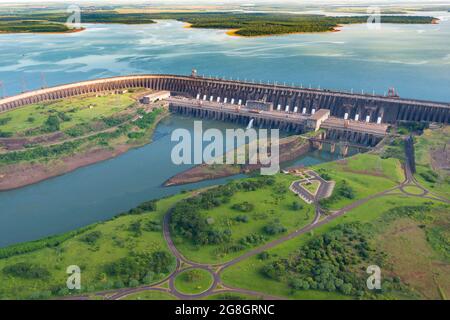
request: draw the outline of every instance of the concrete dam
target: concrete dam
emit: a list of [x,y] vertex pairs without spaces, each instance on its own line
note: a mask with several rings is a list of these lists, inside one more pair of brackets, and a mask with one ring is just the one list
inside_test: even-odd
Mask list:
[[[246,125],[251,119],[257,126],[272,127],[295,132],[304,132],[308,123],[313,120],[320,123],[320,127],[327,131],[327,138],[347,141],[358,144],[373,146],[386,135],[388,126],[403,121],[422,121],[448,124],[450,120],[450,103],[445,103],[401,98],[395,95],[384,96],[364,94],[358,94],[320,89],[308,89],[299,87],[199,77],[194,70],[191,76],[173,75],[132,75],[92,80],[46,88],[0,99],[0,112],[4,112],[24,105],[105,91],[123,90],[130,88],[146,88],[154,90],[170,92],[169,104],[172,111],[193,116],[240,122]],[[255,114],[248,105],[259,104],[270,105],[270,110]],[[325,119],[317,116],[324,112],[328,113]]]

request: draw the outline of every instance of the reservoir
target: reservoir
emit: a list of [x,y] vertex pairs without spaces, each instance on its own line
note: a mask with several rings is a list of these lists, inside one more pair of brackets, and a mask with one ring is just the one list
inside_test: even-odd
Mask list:
[[[275,82],[333,89],[383,93],[394,86],[402,97],[450,102],[450,19],[442,19],[439,25],[383,25],[381,30],[369,31],[365,25],[345,26],[340,32],[321,34],[301,34],[272,37],[245,38],[227,36],[223,30],[187,29],[182,22],[162,21],[152,25],[108,25],[100,24],[86,25],[86,31],[69,34],[10,34],[0,35],[0,77],[5,94],[11,95],[43,86],[43,78],[48,86],[110,76],[145,73],[189,74],[193,67],[201,74],[237,79]],[[173,144],[169,136],[174,129],[181,128],[192,130],[193,120],[174,115],[165,119],[157,126],[151,143],[122,155],[28,187],[0,193],[0,247],[64,232],[92,223],[104,220],[129,209],[144,201],[174,194],[184,190],[225,182],[224,179],[168,188],[160,187],[165,180],[189,167],[172,165],[170,154]],[[314,151],[294,161],[292,165],[308,165],[332,160],[337,157],[325,151]],[[210,121],[203,121],[204,128],[232,128],[233,124]],[[449,14],[439,13],[442,18],[448,18]]]
[[[193,136],[193,118],[171,115],[160,122],[154,133],[153,141],[145,146],[130,151],[115,158],[78,169],[64,175],[46,180],[39,183],[15,190],[0,192],[0,247],[15,243],[32,240],[67,231],[96,222],[108,219],[119,213],[126,211],[142,202],[175,194],[183,190],[193,189],[225,182],[230,178],[219,179],[179,186],[163,187],[162,183],[170,177],[187,169],[191,165],[174,165],[171,160],[171,150],[178,142],[171,142],[171,131],[180,128],[188,129]],[[296,160],[295,165],[309,165],[337,159],[337,156],[325,151],[314,151]],[[228,128],[236,128],[233,124],[207,120],[203,120],[203,129],[216,128],[223,132]],[[244,177],[239,175],[232,178]]]

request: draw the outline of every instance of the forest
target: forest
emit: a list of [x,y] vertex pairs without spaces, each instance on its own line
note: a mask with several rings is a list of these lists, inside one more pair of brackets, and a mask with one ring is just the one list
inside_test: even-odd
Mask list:
[[[319,15],[267,13],[232,13],[228,12],[178,13],[119,13],[115,11],[81,11],[81,23],[109,23],[132,24],[150,24],[159,19],[171,19],[189,23],[192,28],[234,29],[234,34],[242,36],[259,36],[298,33],[325,32],[332,31],[340,25],[364,23],[368,22],[368,16],[360,16],[338,17]],[[0,16],[0,32],[67,32],[71,30],[64,25],[69,15],[64,12],[48,13],[13,14]],[[381,23],[424,24],[434,23],[435,18],[428,16],[386,16],[381,16]]]

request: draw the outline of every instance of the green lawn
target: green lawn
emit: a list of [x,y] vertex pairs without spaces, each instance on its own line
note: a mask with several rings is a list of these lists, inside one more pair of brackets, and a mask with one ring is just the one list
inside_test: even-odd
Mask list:
[[307,182],[303,182],[301,185],[308,191],[313,195],[315,195],[320,184],[319,181],[311,181]]
[[[442,196],[450,197],[450,174],[448,167],[450,162],[448,159],[450,157],[449,152],[450,146],[450,126],[444,126],[444,127],[432,130],[428,129],[424,130],[423,134],[415,138],[415,149],[416,171],[415,177],[420,183],[431,191]],[[435,158],[437,154],[444,152],[445,149],[447,153],[441,154],[441,158],[447,157],[447,170],[440,168],[433,167],[433,155]]]
[[411,194],[414,194],[419,195],[423,193],[423,190],[415,186],[407,186],[403,188],[405,191]]
[[[291,232],[304,226],[311,222],[314,217],[314,209],[312,205],[308,205],[302,201],[299,197],[288,189],[292,181],[296,180],[295,176],[278,174],[276,177],[276,182],[275,186],[265,187],[255,191],[239,192],[233,195],[231,201],[209,210],[203,211],[211,224],[222,229],[227,229],[231,230],[231,243],[239,243],[245,237],[255,235],[260,235],[264,237],[261,241],[248,246],[243,250],[227,253],[222,249],[229,244],[207,245],[196,246],[191,242],[179,237],[174,237],[175,245],[182,254],[193,261],[205,263],[217,263],[224,262],[241,255],[252,248],[259,246],[269,241],[277,238],[288,232]],[[262,228],[277,219],[287,230],[287,232],[275,235],[269,235],[265,233]],[[250,212],[241,212],[232,208],[233,205],[243,203],[247,202],[254,206]],[[294,210],[292,207],[293,202],[301,203],[301,208]],[[247,222],[237,221],[237,216],[245,216],[248,220]],[[282,194],[277,194],[273,189],[282,187]]]
[[352,298],[342,294],[331,292],[308,290],[298,290],[294,291],[288,287],[287,283],[273,280],[268,278],[261,273],[261,268],[268,263],[283,257],[287,258],[290,254],[315,237],[328,231],[340,224],[354,222],[371,223],[378,219],[390,208],[401,206],[408,206],[419,205],[430,200],[401,196],[390,196],[372,200],[336,219],[308,233],[291,240],[283,243],[267,251],[270,257],[266,260],[262,260],[257,256],[251,257],[225,270],[222,274],[222,279],[225,285],[258,291],[277,296],[281,296],[291,299],[347,299]]
[[149,291],[145,291],[129,295],[122,299],[123,300],[176,300],[176,297],[168,293],[159,291],[155,291],[147,290]]
[[258,300],[261,298],[258,296],[256,296],[238,293],[232,292],[229,292],[225,293],[221,293],[209,295],[209,296],[203,299],[207,300]]
[[174,284],[176,289],[181,293],[190,295],[195,294],[199,294],[205,291],[210,288],[213,282],[212,274],[205,270],[201,269],[192,269],[179,273],[175,279]]
[[[67,277],[66,268],[71,265],[76,265],[81,268],[82,292],[97,291],[118,286],[116,277],[106,275],[104,265],[136,253],[153,253],[159,251],[169,252],[161,230],[163,216],[174,203],[188,196],[190,194],[182,194],[157,201],[157,211],[134,215],[125,215],[102,223],[98,223],[88,230],[69,239],[56,246],[42,249],[27,253],[0,259],[0,299],[46,298],[51,295],[68,294],[65,290]],[[29,279],[11,276],[5,273],[3,269],[18,263],[26,263],[36,265],[49,271],[49,276],[44,279]],[[100,236],[90,244],[83,240],[86,235],[94,232],[99,232]],[[148,279],[149,283],[156,282],[168,274],[154,274],[153,279]],[[151,223],[155,226],[156,231],[150,231],[146,226]],[[137,228],[136,222],[140,222],[140,226]],[[125,286],[129,286],[128,282],[123,284]],[[74,294],[81,294],[75,290]]]
[[43,127],[49,116],[63,112],[68,120],[60,120],[60,129],[63,131],[70,128],[93,121],[99,120],[103,117],[108,117],[123,111],[132,105],[136,101],[132,98],[133,93],[129,92],[128,93],[113,95],[110,94],[98,97],[92,96],[72,97],[50,102],[45,102],[29,105],[0,114],[0,131],[12,133],[14,135],[24,134],[26,131],[31,130],[32,134],[36,134],[40,133],[37,129]]
[[[328,163],[324,163],[311,168],[318,173],[328,175],[328,180],[334,180],[337,184],[345,180],[353,190],[355,195],[354,198],[340,198],[330,203],[330,210],[336,210],[344,207],[355,201],[388,189],[400,184],[404,179],[404,174],[399,160],[392,158],[386,159],[382,159],[378,156],[373,154],[358,154],[352,157]],[[337,188],[333,189],[335,193]]]

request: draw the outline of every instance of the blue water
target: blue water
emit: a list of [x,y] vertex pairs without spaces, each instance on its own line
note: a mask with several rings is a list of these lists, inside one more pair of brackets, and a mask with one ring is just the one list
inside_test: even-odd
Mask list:
[[[0,79],[4,84],[7,96],[25,89],[35,89],[42,85],[42,72],[48,85],[53,85],[81,80],[138,73],[164,73],[187,74],[195,67],[200,74],[238,78],[240,79],[284,82],[324,88],[384,93],[390,87],[396,87],[401,96],[450,102],[450,20],[443,20],[439,25],[382,25],[381,30],[369,30],[366,25],[343,26],[341,33],[303,34],[271,37],[245,38],[227,36],[223,30],[186,29],[181,22],[163,20],[159,24],[147,25],[86,25],[87,30],[81,33],[42,35],[30,34],[0,35]],[[449,13],[434,14],[448,19]]]
[[[188,74],[194,67],[201,74],[252,80],[274,81],[326,88],[383,93],[390,87],[396,87],[401,96],[444,101],[450,101],[450,22],[445,20],[438,25],[383,25],[381,31],[370,31],[363,25],[346,26],[336,33],[250,38],[228,37],[223,30],[186,29],[177,21],[162,21],[158,24],[145,26],[115,25],[87,25],[87,31],[62,35],[0,35],[0,78],[7,95],[41,87],[43,78],[48,85],[53,85],[103,77],[140,73],[163,73]],[[177,127],[192,128],[192,120],[172,116],[158,126],[152,143],[116,158],[77,170],[71,173],[20,189],[0,193],[0,246],[34,239],[66,231],[111,217],[134,206],[143,201],[176,193],[183,189],[214,184],[225,180],[204,182],[187,186],[164,188],[160,186],[167,178],[187,168],[173,165],[170,159],[170,132]],[[307,165],[335,159],[327,152],[314,152],[292,163],[296,165]],[[203,125],[223,129],[232,125],[206,121]]]

